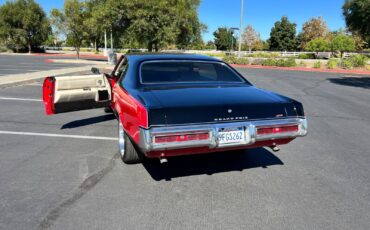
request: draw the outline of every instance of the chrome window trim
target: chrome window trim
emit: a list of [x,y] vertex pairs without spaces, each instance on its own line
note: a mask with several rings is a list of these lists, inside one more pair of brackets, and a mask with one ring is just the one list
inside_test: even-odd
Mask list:
[[[220,123],[195,125],[162,127],[153,127],[148,129],[140,128],[140,147],[144,152],[174,149],[198,147],[220,148],[236,146],[245,146],[254,144],[256,141],[271,140],[286,138],[293,138],[307,135],[307,122],[306,118],[288,118],[286,119],[260,120],[254,121],[242,122]],[[209,132],[210,136],[208,140],[181,142],[154,144],[154,138],[157,135],[162,135],[189,132],[195,132]],[[227,128],[229,127],[244,127],[245,136],[250,138],[245,139],[244,142],[238,143],[220,145],[218,142],[218,132],[220,128]],[[257,128],[262,127],[287,126],[289,125],[298,125],[298,131],[264,135],[257,135]]]
[[[219,83],[226,84],[246,84],[247,82],[244,78],[239,75],[236,71],[229,66],[223,62],[219,61],[207,61],[201,60],[181,59],[182,60],[170,59],[167,60],[165,59],[161,60],[149,60],[141,62],[139,66],[139,78],[140,84],[145,85],[153,85],[180,84],[207,84],[211,83],[215,84]],[[142,66],[147,63],[162,63],[165,62],[191,62],[206,63],[219,64],[224,66],[227,68],[237,76],[241,81],[239,82],[216,81],[212,81],[194,82],[186,81],[188,82],[172,82],[148,83],[144,83],[142,80]]]

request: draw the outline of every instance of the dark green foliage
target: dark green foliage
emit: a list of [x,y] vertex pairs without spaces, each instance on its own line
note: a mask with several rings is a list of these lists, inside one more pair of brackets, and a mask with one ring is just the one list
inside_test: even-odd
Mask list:
[[275,22],[274,26],[271,30],[269,42],[271,51],[272,50],[285,51],[289,51],[296,50],[298,46],[298,42],[296,36],[296,24],[289,21],[287,17],[282,17],[280,21]]
[[[65,0],[64,12],[58,13],[58,10],[53,10],[58,20],[53,20],[55,25],[66,25],[63,30],[69,39],[76,46],[93,43],[98,44],[103,39],[103,35],[105,31],[109,34],[113,30],[114,44],[120,43],[121,47],[138,48],[146,47],[150,51],[154,50],[157,51],[161,48],[170,45],[175,45],[181,49],[202,46],[201,32],[207,29],[205,25],[199,22],[197,10],[201,1],[197,0],[159,0],[155,1],[141,0],[132,1],[116,0],[90,0],[86,1],[78,0]],[[76,11],[74,15],[66,15],[66,5],[73,5]],[[67,23],[69,21],[76,21],[75,26]],[[52,19],[54,14],[52,13]]]
[[5,46],[15,51],[26,50],[30,52],[45,41],[50,33],[51,29],[45,13],[41,7],[33,0],[17,0],[15,1],[9,1],[0,7],[0,39],[4,41]]
[[192,43],[195,47],[200,48],[202,47],[197,47],[203,42],[201,36],[201,31],[207,31],[207,26],[199,22],[199,20],[197,11],[200,4],[200,0],[182,0],[177,2],[176,9],[176,16],[175,20],[176,24],[176,27],[178,31],[175,42],[176,42],[177,48],[182,49],[187,49]]
[[349,30],[362,36],[363,39],[368,42],[368,47],[370,44],[370,1],[368,0],[346,0],[342,8],[343,10],[343,14],[345,18],[347,26]]
[[222,28],[218,28],[213,34],[215,38],[214,42],[215,46],[216,44],[217,50],[231,50],[233,45],[233,49],[235,49],[237,44],[237,43],[232,31],[226,27],[220,27]]

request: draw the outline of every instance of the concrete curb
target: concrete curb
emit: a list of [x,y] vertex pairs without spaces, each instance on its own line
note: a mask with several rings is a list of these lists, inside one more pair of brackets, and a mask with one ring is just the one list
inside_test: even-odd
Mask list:
[[82,64],[99,65],[105,65],[105,64],[109,65],[107,61],[97,61],[81,59],[47,59],[46,58],[47,62],[58,63],[65,63]]
[[55,76],[72,73],[78,72],[87,71],[91,69],[91,67],[105,68],[107,66],[103,65],[98,66],[94,65],[90,65],[88,66],[78,67],[61,69],[53,70],[49,70],[37,72],[21,74],[8,75],[2,76],[0,78],[0,88],[4,88],[23,84],[37,81],[46,77],[47,76]]
[[295,67],[280,67],[272,66],[252,65],[247,65],[231,64],[231,66],[239,68],[243,68],[262,69],[283,70],[292,71],[313,72],[334,73],[352,74],[365,75],[370,75],[370,71],[362,70],[355,70],[335,69],[317,69],[313,68]]

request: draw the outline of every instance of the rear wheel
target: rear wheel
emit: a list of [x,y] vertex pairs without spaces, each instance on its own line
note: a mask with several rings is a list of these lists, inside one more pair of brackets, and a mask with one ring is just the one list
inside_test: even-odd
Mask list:
[[121,122],[119,118],[118,119],[118,140],[119,152],[121,156],[122,161],[127,164],[131,164],[140,163],[142,160],[142,155],[137,149],[134,145],[131,140],[125,132],[123,128],[122,122]]

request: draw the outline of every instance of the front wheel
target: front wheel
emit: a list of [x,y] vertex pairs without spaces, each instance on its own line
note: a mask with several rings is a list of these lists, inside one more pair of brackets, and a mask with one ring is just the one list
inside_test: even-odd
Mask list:
[[134,145],[131,140],[125,132],[123,128],[123,126],[121,121],[118,117],[118,140],[119,152],[121,156],[122,161],[127,164],[133,164],[142,162],[142,155],[137,149]]

